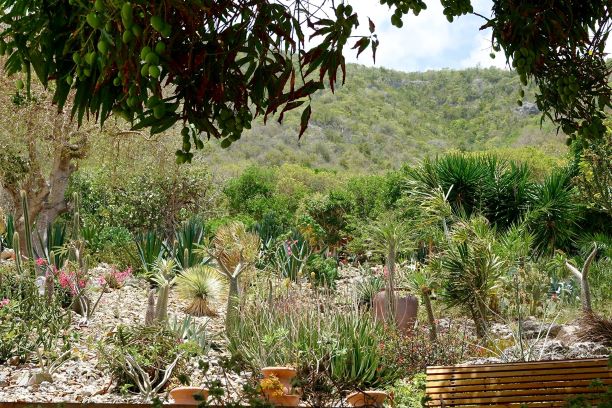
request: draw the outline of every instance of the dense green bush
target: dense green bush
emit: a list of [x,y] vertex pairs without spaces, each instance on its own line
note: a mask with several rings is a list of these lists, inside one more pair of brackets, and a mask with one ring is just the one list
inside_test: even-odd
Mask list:
[[331,288],[335,288],[337,279],[339,278],[339,274],[337,262],[335,258],[326,257],[320,254],[314,254],[309,259],[306,266],[306,274],[310,281],[313,285]]

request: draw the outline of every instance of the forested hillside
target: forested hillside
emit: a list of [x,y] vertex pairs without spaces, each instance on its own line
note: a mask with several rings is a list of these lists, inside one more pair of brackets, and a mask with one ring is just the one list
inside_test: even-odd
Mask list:
[[[299,113],[288,114],[282,126],[272,119],[266,125],[258,124],[229,149],[232,165],[245,162],[275,165],[290,162],[318,168],[346,169],[359,172],[396,168],[403,162],[413,162],[418,158],[454,149],[469,151],[494,149],[506,147],[538,146],[546,152],[557,154],[565,151],[564,140],[548,122],[540,129],[540,115],[535,105],[530,103],[532,91],[528,91],[523,107],[517,106],[519,79],[514,72],[492,69],[447,70],[413,73],[397,72],[382,68],[369,68],[357,65],[348,65],[346,84],[334,93],[326,89],[315,96],[310,126],[299,143],[297,136],[299,129]],[[224,161],[226,152],[214,146],[204,159],[214,165]]]

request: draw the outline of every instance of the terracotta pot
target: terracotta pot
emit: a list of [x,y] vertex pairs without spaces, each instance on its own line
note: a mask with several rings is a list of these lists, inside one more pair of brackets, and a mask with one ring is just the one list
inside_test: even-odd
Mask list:
[[[418,309],[418,298],[412,295],[402,296],[396,296],[395,319],[398,329],[406,333],[411,333],[416,321]],[[387,293],[386,290],[382,290],[374,296],[372,301],[375,321],[386,321],[388,313],[385,307]]]
[[[207,399],[208,395],[208,390],[201,387],[176,387],[168,393],[173,400],[175,404],[192,405],[198,405],[202,401]],[[198,400],[193,396],[199,395],[201,398]]]
[[295,377],[297,372],[296,369],[289,367],[266,367],[262,369],[262,373],[264,376],[264,378],[268,378],[273,375],[277,378],[286,390],[284,394],[290,394],[292,391],[292,387],[291,380]]
[[266,400],[278,407],[295,407],[299,406],[300,400],[300,395],[285,395],[277,396],[266,394]]
[[388,395],[386,392],[380,391],[359,391],[351,394],[346,397],[347,401],[351,406],[356,407],[382,407],[385,400],[387,399]]

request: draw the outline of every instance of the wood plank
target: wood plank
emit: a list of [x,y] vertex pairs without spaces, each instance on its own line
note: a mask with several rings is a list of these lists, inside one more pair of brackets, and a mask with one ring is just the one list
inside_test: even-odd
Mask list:
[[598,379],[602,380],[612,378],[612,374],[610,373],[605,374],[599,373],[583,373],[581,374],[575,374],[570,377],[566,374],[559,374],[535,376],[503,377],[504,378],[478,378],[456,379],[431,380],[427,378],[427,386],[435,387],[468,385],[487,384],[520,383],[539,382],[541,383],[551,381],[578,380],[582,380],[589,379],[593,380]]
[[427,393],[432,399],[452,399],[475,398],[504,397],[505,396],[524,396],[547,395],[551,396],[555,395],[570,394],[592,394],[603,393],[606,391],[605,387],[594,388],[590,387],[575,387],[571,388],[553,389],[548,388],[544,389],[514,390],[502,390],[496,391],[490,390],[466,393]]
[[456,373],[469,372],[489,372],[514,371],[528,369],[560,369],[567,368],[590,367],[601,367],[608,368],[608,363],[606,359],[598,359],[596,360],[581,360],[561,363],[553,361],[545,362],[514,363],[508,364],[486,365],[458,366],[441,366],[427,367],[426,374],[432,374]]
[[[472,404],[499,403],[514,402],[514,403],[539,401],[537,402],[552,401],[559,401],[563,402],[567,400],[581,395],[564,394],[562,395],[550,395],[528,396],[515,396],[493,397],[468,398],[464,399],[445,399],[444,402],[450,405],[455,405],[459,404],[463,405]],[[597,398],[596,394],[593,399]]]
[[[502,404],[468,404],[470,405],[462,404],[449,404],[445,400],[444,407],[464,407],[468,406],[472,407],[501,408],[524,408],[526,405],[526,403],[512,403],[510,402]],[[555,401],[539,402],[535,401],[533,402],[529,402],[528,407],[531,408],[567,408],[567,401]],[[439,401],[431,401],[427,403],[427,407],[442,407],[441,402]]]
[[523,365],[532,366],[553,364],[557,364],[563,366],[566,364],[570,365],[576,363],[580,364],[584,364],[590,362],[603,362],[607,365],[607,358],[592,358],[590,359],[559,360],[532,361],[534,362],[521,362],[499,363],[494,363],[477,365],[471,364],[464,364],[449,366],[429,366],[428,369],[451,368],[472,368],[477,366],[480,367],[491,367],[510,366]]
[[453,373],[455,374],[427,374],[427,380],[465,379],[480,378],[498,378],[524,376],[543,376],[547,374],[563,374],[569,376],[574,374],[593,373],[603,374],[605,376],[612,376],[612,371],[607,367],[587,367],[585,368],[576,368],[560,370],[553,370],[549,369],[541,370],[519,370],[499,372]]
[[[431,386],[428,384],[426,388],[428,393],[438,393],[442,391],[449,392],[467,392],[494,389],[504,390],[509,389],[538,389],[542,388],[544,384],[541,382],[536,382],[532,383],[514,383],[502,384],[496,383],[461,386],[445,386],[439,387]],[[592,384],[593,380],[573,380],[571,381],[558,381],[546,382],[545,385],[552,388],[561,387],[587,387]],[[612,379],[605,379],[601,381],[605,385],[612,385]]]

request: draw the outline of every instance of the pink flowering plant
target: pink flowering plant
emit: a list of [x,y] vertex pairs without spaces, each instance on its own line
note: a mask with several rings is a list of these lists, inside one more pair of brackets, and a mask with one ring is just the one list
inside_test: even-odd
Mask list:
[[124,285],[125,281],[132,277],[132,271],[131,267],[129,267],[123,271],[119,270],[114,266],[109,271],[98,277],[98,282],[100,286],[107,286],[112,289],[119,289]]

